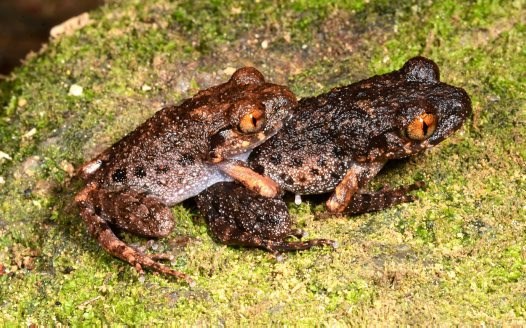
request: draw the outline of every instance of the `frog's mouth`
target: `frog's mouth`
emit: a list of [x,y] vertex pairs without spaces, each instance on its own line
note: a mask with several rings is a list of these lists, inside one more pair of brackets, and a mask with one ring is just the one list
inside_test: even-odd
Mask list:
[[248,154],[256,147],[260,145],[273,136],[283,127],[283,122],[278,122],[267,129],[253,134],[244,134],[230,128],[222,130],[213,136],[210,140],[209,162],[217,163],[222,161],[225,159],[229,159],[248,152]]

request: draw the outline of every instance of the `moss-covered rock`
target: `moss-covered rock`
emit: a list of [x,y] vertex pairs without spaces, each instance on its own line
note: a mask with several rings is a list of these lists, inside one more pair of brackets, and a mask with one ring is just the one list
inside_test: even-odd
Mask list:
[[[524,1],[480,1],[461,4],[455,1],[391,3],[387,1],[122,1],[114,1],[90,14],[90,23],[68,36],[57,37],[0,85],[0,322],[11,324],[70,325],[110,323],[151,325],[164,322],[182,322],[188,325],[296,324],[423,325],[442,323],[469,325],[513,323],[526,325],[526,204],[526,74],[526,13]],[[193,276],[197,282],[195,289],[169,278],[150,273],[141,277],[128,265],[108,255],[90,238],[71,200],[79,185],[70,178],[77,166],[125,134],[165,104],[177,102],[199,90],[226,80],[235,67],[255,65],[273,82],[288,84],[299,96],[313,95],[373,74],[398,69],[406,59],[418,54],[430,57],[440,65],[442,81],[465,88],[473,98],[474,116],[459,133],[425,155],[389,166],[375,183],[397,185],[424,178],[430,187],[418,193],[420,200],[378,213],[349,218],[315,220],[313,204],[289,205],[296,221],[314,236],[339,240],[339,250],[321,249],[288,255],[282,263],[263,251],[231,248],[214,243],[191,205],[174,207],[178,225],[170,237],[152,242],[124,234],[126,240],[150,251],[170,251],[176,256],[172,266]],[[186,236],[190,241],[186,248],[179,245]]]

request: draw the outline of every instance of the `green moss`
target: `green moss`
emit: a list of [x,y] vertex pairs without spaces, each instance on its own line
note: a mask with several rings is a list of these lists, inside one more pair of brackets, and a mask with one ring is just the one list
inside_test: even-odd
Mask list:
[[[521,19],[525,15],[524,1],[431,2],[349,1],[206,1],[122,1],[116,1],[90,14],[93,22],[72,35],[55,40],[0,84],[0,149],[12,159],[0,159],[0,175],[6,183],[0,185],[0,273],[0,321],[8,325],[32,324],[49,325],[150,325],[183,322],[189,325],[396,325],[524,325],[526,313],[525,291],[526,168],[526,102],[524,66],[526,59],[526,29]],[[150,273],[141,278],[134,269],[104,252],[89,236],[71,200],[80,186],[70,178],[71,170],[119,138],[166,103],[174,103],[204,87],[226,80],[225,68],[252,64],[262,69],[269,80],[286,83],[300,96],[312,95],[375,74],[399,68],[409,57],[420,54],[430,57],[440,65],[442,81],[464,87],[473,99],[474,115],[459,133],[423,156],[390,165],[373,183],[373,187],[389,184],[395,186],[418,180],[427,181],[427,189],[416,192],[419,200],[377,213],[348,218],[317,219],[316,199],[289,207],[298,225],[315,238],[332,238],[341,244],[337,250],[322,248],[290,255],[280,263],[262,251],[228,247],[213,242],[196,211],[185,204],[174,207],[177,225],[170,237],[146,244],[144,239],[124,234],[125,241],[146,247],[148,251],[167,251],[176,255],[170,266],[192,275],[198,283],[195,289],[169,278]],[[83,87],[80,97],[68,94],[73,84]]]

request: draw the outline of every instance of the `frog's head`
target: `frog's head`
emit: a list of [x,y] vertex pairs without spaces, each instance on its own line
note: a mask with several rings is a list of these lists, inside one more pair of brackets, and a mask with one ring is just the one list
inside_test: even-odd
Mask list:
[[372,119],[376,121],[376,134],[371,138],[370,151],[367,157],[368,160],[385,160],[410,156],[436,145],[460,128],[467,117],[471,115],[471,101],[467,93],[462,89],[440,82],[438,66],[432,61],[422,57],[416,57],[408,61],[399,71],[393,72],[389,78],[395,80],[388,95],[382,101],[386,106],[382,107],[384,111],[377,112]]
[[264,78],[260,72],[250,67],[245,67],[237,70],[229,81],[237,91],[233,92],[235,96],[228,100],[227,123],[224,127],[212,134],[210,140],[210,159],[214,162],[219,162],[226,158],[230,158],[250,151],[277,133],[291,116],[293,108],[297,106],[296,96],[286,87],[265,82]]

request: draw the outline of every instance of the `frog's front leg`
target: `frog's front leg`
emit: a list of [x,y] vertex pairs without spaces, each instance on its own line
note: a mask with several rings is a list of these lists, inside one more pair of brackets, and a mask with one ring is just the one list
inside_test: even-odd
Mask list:
[[273,180],[254,171],[244,162],[239,160],[225,160],[217,164],[220,170],[249,189],[262,196],[269,198],[274,198],[280,193],[280,189],[277,183]]
[[355,194],[351,202],[343,212],[343,214],[350,215],[355,215],[363,213],[378,211],[388,208],[401,203],[412,202],[417,198],[409,194],[412,191],[425,187],[425,183],[422,181],[418,181],[408,186],[403,186],[395,189],[385,186],[380,190],[375,192],[359,193]]
[[340,183],[336,187],[334,192],[330,197],[326,204],[327,208],[330,213],[343,213],[349,215],[354,215],[362,213],[378,211],[405,202],[412,202],[415,198],[408,193],[424,187],[425,183],[421,181],[413,184],[395,189],[386,187],[376,192],[361,192],[362,188],[373,178],[374,178],[383,166],[384,162],[372,162],[374,163],[353,164]]
[[374,162],[370,163],[353,163],[340,183],[336,187],[333,193],[327,201],[326,206],[329,212],[334,213],[341,213],[349,204],[353,198],[353,196],[377,174],[383,166],[385,162]]
[[91,182],[75,196],[75,200],[80,209],[80,213],[86,224],[90,233],[107,252],[131,264],[142,274],[142,267],[148,267],[158,272],[174,276],[193,284],[192,279],[185,274],[169,268],[154,260],[155,256],[151,257],[136,250],[119,239],[111,229],[110,224],[126,231],[150,237],[159,237],[167,235],[173,226],[172,215],[168,208],[158,200],[155,197],[131,191],[124,192],[99,189],[96,183]]

